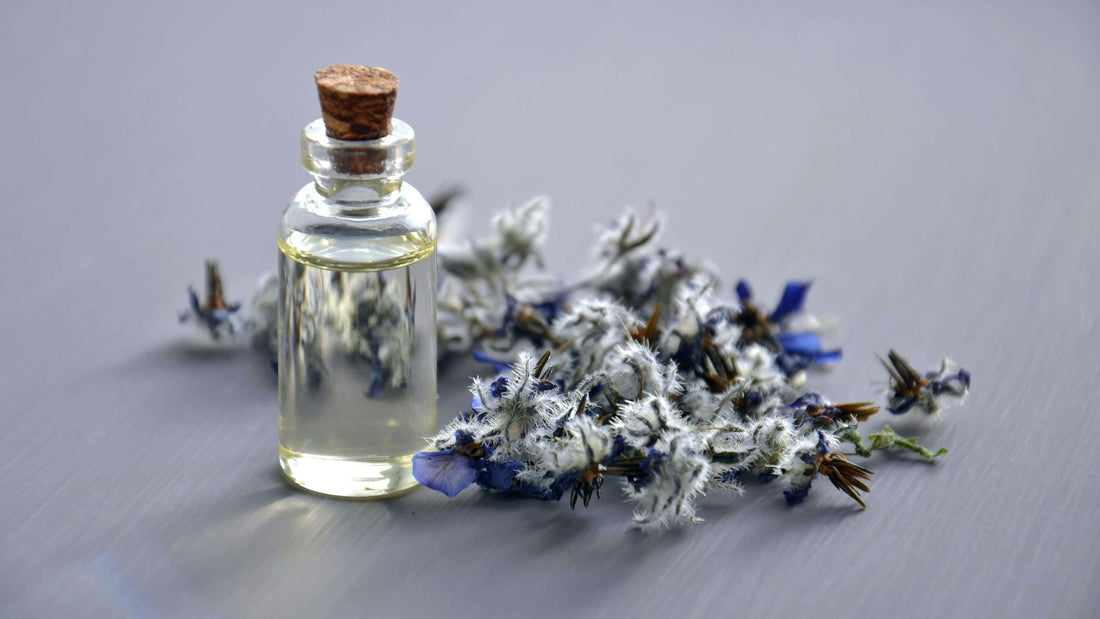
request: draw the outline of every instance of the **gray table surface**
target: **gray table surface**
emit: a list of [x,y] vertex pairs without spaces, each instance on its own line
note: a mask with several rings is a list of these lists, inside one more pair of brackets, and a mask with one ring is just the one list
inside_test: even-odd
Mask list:
[[[1097,279],[1100,257],[1100,10],[1095,3],[717,3],[705,5],[531,6],[349,2],[339,5],[5,2],[0,9],[0,171],[5,189],[0,431],[0,616],[813,616],[1099,616],[1097,456]],[[836,400],[863,399],[882,388],[884,375],[873,355],[894,346],[924,367],[949,354],[975,373],[973,396],[937,426],[910,429],[953,451],[935,466],[879,457],[868,511],[823,485],[799,509],[788,509],[774,486],[703,500],[700,526],[646,534],[629,526],[630,506],[611,493],[587,511],[467,491],[452,501],[426,489],[387,503],[331,500],[290,490],[276,471],[276,394],[270,370],[253,354],[196,352],[174,321],[188,283],[200,283],[203,258],[221,259],[231,297],[247,298],[256,277],[274,266],[274,225],[282,204],[307,178],[298,161],[298,131],[318,114],[311,72],[335,61],[385,65],[403,78],[397,114],[418,130],[419,161],[409,180],[427,192],[456,180],[469,187],[465,231],[476,235],[493,209],[541,192],[555,200],[549,261],[561,273],[584,266],[593,224],[652,201],[672,215],[665,243],[710,261],[729,279],[748,275],[767,299],[790,277],[815,278],[810,308],[842,319],[828,340],[844,346],[844,363],[811,381]],[[443,372],[440,421],[463,408],[467,365]]]

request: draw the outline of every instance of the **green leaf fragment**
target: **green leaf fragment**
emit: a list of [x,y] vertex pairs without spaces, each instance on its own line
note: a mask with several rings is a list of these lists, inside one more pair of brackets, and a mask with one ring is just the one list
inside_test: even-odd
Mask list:
[[930,459],[949,453],[949,449],[941,447],[938,451],[934,452],[927,448],[920,445],[916,442],[917,438],[905,438],[900,436],[889,426],[884,426],[880,432],[868,435],[872,442],[871,447],[871,451],[898,448],[907,450],[918,454],[925,458]]

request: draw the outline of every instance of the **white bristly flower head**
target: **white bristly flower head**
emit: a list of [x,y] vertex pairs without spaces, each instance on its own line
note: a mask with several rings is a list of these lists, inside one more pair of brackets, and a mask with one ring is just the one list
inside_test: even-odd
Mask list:
[[537,360],[527,353],[520,353],[509,374],[504,380],[498,396],[494,395],[494,381],[475,379],[471,391],[480,401],[480,409],[474,412],[485,413],[486,421],[501,435],[502,447],[508,453],[522,448],[522,444],[529,433],[552,427],[555,421],[568,412],[575,403],[568,394],[564,393],[553,383],[534,375]]
[[598,370],[610,351],[628,341],[628,334],[639,328],[641,323],[630,310],[617,303],[595,299],[585,299],[575,304],[571,310],[561,316],[552,324],[552,331],[557,340],[564,343],[566,356],[572,363],[567,369],[570,375],[566,384],[574,385]]
[[644,527],[657,527],[677,522],[699,522],[695,516],[694,501],[697,496],[703,494],[711,475],[710,463],[699,438],[691,431],[668,432],[649,454],[646,462],[647,474],[638,484],[625,483],[624,490],[639,504],[634,514],[635,522]]
[[758,384],[773,385],[778,385],[785,382],[783,375],[775,363],[775,355],[766,348],[757,344],[751,344],[744,347],[740,355],[736,357],[735,362],[739,376],[746,378]]
[[577,415],[566,420],[558,436],[531,444],[526,453],[528,464],[520,473],[519,480],[545,490],[556,480],[578,474],[595,465],[599,465],[611,455],[613,442],[609,427],[598,425],[593,418],[585,415]]
[[677,376],[677,365],[673,362],[663,363],[657,359],[653,351],[646,345],[632,339],[610,351],[596,374],[613,393],[624,399],[633,400],[641,397],[645,394],[655,394],[664,396],[679,393],[680,387]]
[[668,398],[662,395],[649,395],[641,400],[624,402],[619,408],[619,413],[612,424],[616,435],[620,436],[629,447],[643,452],[656,445],[667,433],[689,432],[692,426],[682,417]]
[[549,209],[549,199],[544,196],[538,196],[525,203],[503,210],[493,217],[492,224],[497,234],[494,244],[503,255],[503,262],[515,267],[522,266],[530,256],[534,256],[538,265],[542,262],[538,249],[546,238],[549,226],[547,214]]

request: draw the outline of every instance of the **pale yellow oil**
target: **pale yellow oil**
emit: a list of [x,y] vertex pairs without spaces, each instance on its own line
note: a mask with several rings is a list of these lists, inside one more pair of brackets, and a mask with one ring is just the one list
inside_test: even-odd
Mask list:
[[410,460],[436,428],[435,240],[414,234],[374,240],[366,246],[336,244],[314,235],[280,239],[280,276],[283,281],[280,314],[281,334],[278,355],[280,430],[280,462],[285,475],[297,485],[316,492],[336,496],[369,498],[395,495],[415,487]]

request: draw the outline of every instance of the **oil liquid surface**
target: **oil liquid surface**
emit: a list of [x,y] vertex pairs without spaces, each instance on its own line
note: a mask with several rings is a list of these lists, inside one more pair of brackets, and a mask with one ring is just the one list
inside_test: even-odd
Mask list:
[[436,431],[435,270],[434,242],[417,253],[396,252],[401,256],[364,264],[336,261],[326,262],[310,251],[308,261],[292,247],[280,241],[280,274],[282,285],[279,366],[280,460],[285,475],[297,485],[319,493],[349,497],[389,496],[416,486],[411,470],[411,457],[425,446],[424,439]]

